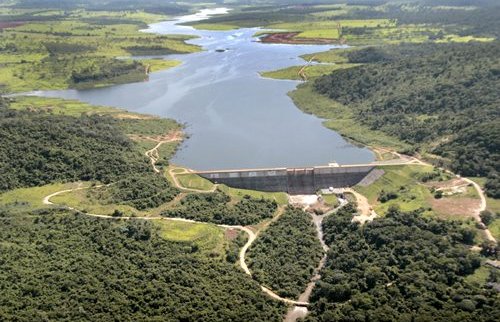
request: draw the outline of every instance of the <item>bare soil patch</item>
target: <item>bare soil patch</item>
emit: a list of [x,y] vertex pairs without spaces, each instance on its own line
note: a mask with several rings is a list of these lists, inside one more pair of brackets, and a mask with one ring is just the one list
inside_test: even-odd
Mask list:
[[238,236],[239,232],[239,230],[230,228],[225,230],[225,238],[228,240],[233,240]]
[[154,117],[152,116],[140,114],[122,113],[116,113],[118,114],[113,114],[113,118],[114,117],[118,119],[137,119],[142,120],[149,119],[153,119]]
[[24,24],[25,24],[25,22],[17,21],[5,22],[1,22],[0,20],[0,29],[13,28],[20,26]]
[[430,203],[433,210],[440,214],[447,216],[466,216],[471,217],[471,214],[475,213],[480,206],[482,202],[478,199],[468,198],[462,198],[458,199],[454,198],[443,198],[439,199],[433,199],[429,200]]
[[183,136],[182,135],[182,131],[173,131],[162,135],[154,136],[150,136],[131,134],[130,133],[129,138],[135,141],[145,141],[158,142],[156,143],[163,142],[169,142],[178,141],[182,140]]
[[425,185],[432,188],[439,189],[450,189],[454,187],[462,186],[470,184],[468,182],[460,178],[453,178],[453,179],[445,181],[435,181],[426,183]]

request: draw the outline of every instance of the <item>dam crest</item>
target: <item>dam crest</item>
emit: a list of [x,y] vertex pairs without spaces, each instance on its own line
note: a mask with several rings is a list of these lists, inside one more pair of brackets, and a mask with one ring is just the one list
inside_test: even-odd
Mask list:
[[352,165],[340,166],[336,164],[326,166],[322,166],[295,168],[278,168],[256,169],[223,170],[209,171],[197,171],[196,174],[216,184],[223,184],[235,188],[264,191],[269,192],[285,192],[292,195],[307,194],[313,194],[322,189],[337,188],[345,188],[354,186],[370,175],[375,168],[375,165]]

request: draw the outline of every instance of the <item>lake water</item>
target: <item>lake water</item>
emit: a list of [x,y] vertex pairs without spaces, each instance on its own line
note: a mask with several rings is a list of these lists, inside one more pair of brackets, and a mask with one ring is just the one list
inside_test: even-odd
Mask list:
[[[367,149],[352,145],[335,132],[322,127],[322,119],[301,112],[286,94],[297,86],[298,82],[266,79],[259,76],[260,71],[272,70],[305,63],[298,55],[326,50],[334,46],[260,44],[252,35],[259,29],[251,28],[229,31],[197,31],[190,27],[175,25],[179,22],[198,20],[208,12],[201,14],[181,17],[176,20],[154,24],[146,31],[162,34],[188,34],[200,36],[188,42],[203,46],[204,52],[184,55],[170,55],[165,57],[182,60],[183,64],[172,69],[151,74],[149,81],[88,90],[38,91],[37,95],[81,100],[92,104],[119,107],[130,111],[172,118],[185,125],[188,136],[171,162],[198,170],[271,167],[292,167],[322,165],[335,161],[341,164],[363,163],[373,161],[373,154]],[[228,49],[224,52],[217,52],[216,49]]]

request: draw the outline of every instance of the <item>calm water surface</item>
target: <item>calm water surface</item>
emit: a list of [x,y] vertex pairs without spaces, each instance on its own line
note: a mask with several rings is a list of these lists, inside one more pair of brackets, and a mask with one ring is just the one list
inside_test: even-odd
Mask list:
[[[257,72],[277,69],[305,63],[298,55],[326,50],[333,46],[289,45],[274,45],[257,43],[252,36],[258,29],[253,28],[228,31],[198,31],[188,27],[175,25],[180,21],[197,20],[198,15],[180,17],[176,20],[151,25],[147,31],[162,34],[192,34],[200,37],[189,42],[203,47],[204,52],[185,55],[170,55],[165,57],[182,60],[183,64],[172,69],[151,74],[148,82],[119,85],[100,89],[52,91],[37,92],[37,95],[75,99],[93,104],[113,106],[136,112],[157,115],[174,119],[185,124],[189,136],[173,159],[173,163],[199,170],[268,167],[324,165],[334,160],[341,164],[363,163],[373,161],[373,154],[367,149],[357,147],[349,143],[336,133],[323,127],[321,120],[298,110],[286,93],[297,87],[298,82],[263,79]],[[226,49],[226,52],[216,52],[217,49]]]

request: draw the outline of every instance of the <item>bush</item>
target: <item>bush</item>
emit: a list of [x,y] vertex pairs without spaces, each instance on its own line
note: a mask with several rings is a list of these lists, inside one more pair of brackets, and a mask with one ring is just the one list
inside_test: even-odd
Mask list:
[[495,219],[495,217],[492,212],[488,211],[490,210],[485,210],[480,213],[480,215],[481,221],[487,226],[491,224]]
[[383,190],[379,193],[378,199],[377,200],[383,203],[384,203],[390,200],[396,199],[398,198],[398,194],[395,192],[391,191],[387,192]]

